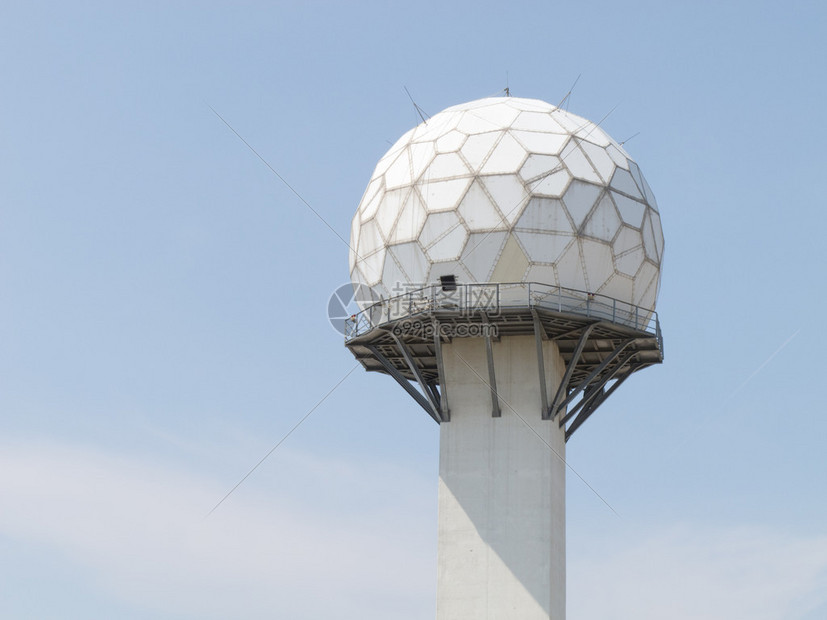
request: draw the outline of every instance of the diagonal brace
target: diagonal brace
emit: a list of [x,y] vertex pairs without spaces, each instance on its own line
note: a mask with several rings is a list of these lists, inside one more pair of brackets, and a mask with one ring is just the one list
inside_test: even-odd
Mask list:
[[438,412],[434,410],[430,401],[416,390],[411,384],[375,346],[371,345],[364,345],[382,366],[388,374],[400,384],[414,399],[437,423],[442,422]]
[[594,328],[596,324],[592,323],[584,329],[579,339],[570,361],[566,369],[564,376],[559,385],[553,400],[543,416],[544,419],[554,419],[559,411],[570,401],[570,398],[558,405],[565,395],[570,381],[591,332]]

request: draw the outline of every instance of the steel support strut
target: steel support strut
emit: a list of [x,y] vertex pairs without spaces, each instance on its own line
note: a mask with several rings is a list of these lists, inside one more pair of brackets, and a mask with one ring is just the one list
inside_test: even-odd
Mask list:
[[375,346],[371,345],[364,345],[382,366],[387,373],[399,383],[430,416],[438,423],[442,421],[438,411],[434,409],[430,399],[419,393],[411,384]]

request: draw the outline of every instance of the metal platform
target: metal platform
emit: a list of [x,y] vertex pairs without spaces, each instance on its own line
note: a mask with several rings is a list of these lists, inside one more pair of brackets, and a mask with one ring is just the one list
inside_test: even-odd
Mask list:
[[[536,339],[542,403],[539,415],[565,426],[567,440],[632,373],[663,361],[663,343],[657,313],[615,299],[582,291],[534,283],[488,283],[425,287],[374,304],[348,320],[345,344],[366,369],[391,375],[437,423],[450,422],[449,396],[446,390],[442,365],[442,344],[456,338],[480,338],[485,340],[488,357],[488,384],[492,397],[492,416],[501,415],[492,352],[492,342],[511,335],[530,335]],[[555,341],[566,366],[564,377],[556,394],[545,394],[545,371],[541,344],[543,340]]]

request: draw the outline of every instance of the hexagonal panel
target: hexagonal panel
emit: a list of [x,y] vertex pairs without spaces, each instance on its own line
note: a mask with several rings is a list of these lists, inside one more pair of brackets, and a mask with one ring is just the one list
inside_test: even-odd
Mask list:
[[621,220],[614,205],[605,192],[588,218],[583,229],[583,234],[605,241],[611,241],[615,236],[621,224]]

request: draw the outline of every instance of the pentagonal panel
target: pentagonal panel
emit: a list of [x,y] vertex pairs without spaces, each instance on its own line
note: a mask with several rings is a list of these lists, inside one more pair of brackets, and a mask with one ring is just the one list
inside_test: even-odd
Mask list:
[[476,282],[486,282],[490,280],[491,274],[503,248],[507,234],[506,232],[492,232],[490,233],[475,233],[470,235],[461,254],[460,261],[471,275]]
[[583,234],[605,241],[611,241],[615,236],[621,224],[620,218],[614,205],[605,192],[595,208],[587,219],[585,225],[582,230]]
[[483,174],[490,174],[513,173],[519,169],[526,156],[526,152],[518,142],[509,134],[505,134],[501,139],[483,165],[480,171]]
[[529,196],[519,178],[515,175],[497,175],[481,177],[481,182],[510,226],[519,216]]
[[575,231],[579,229],[586,217],[592,209],[603,191],[603,187],[581,181],[575,179],[570,184],[563,197],[563,201],[575,227]]
[[473,171],[477,171],[493,149],[496,143],[503,134],[503,131],[494,131],[470,136],[462,147],[460,152]]
[[424,182],[417,185],[426,207],[429,212],[443,211],[456,209],[458,205],[468,188],[472,180],[471,176],[466,176],[448,180]]
[[617,207],[622,219],[625,223],[637,228],[641,227],[646,207],[643,203],[631,199],[622,194],[612,191],[611,194],[612,199]]
[[555,232],[572,235],[574,231],[562,202],[558,199],[534,197],[528,203],[516,224],[516,229],[538,232]]
[[426,211],[418,193],[413,190],[408,196],[406,201],[398,218],[389,242],[394,244],[408,241],[412,241],[418,237],[427,215]]
[[471,185],[461,202],[458,210],[470,231],[491,230],[505,227],[507,222],[491,201],[479,182],[475,180]]

